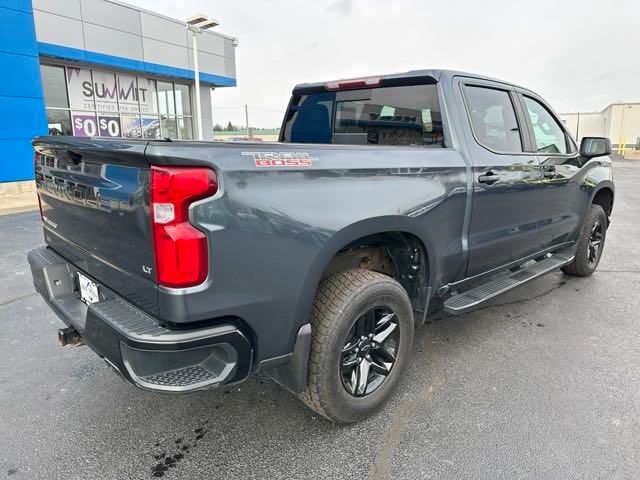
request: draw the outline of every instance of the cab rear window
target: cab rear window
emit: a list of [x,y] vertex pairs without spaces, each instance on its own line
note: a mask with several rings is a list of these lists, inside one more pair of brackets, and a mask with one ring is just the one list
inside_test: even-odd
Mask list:
[[422,85],[398,86],[327,92],[320,92],[294,96],[286,116],[282,137],[283,142],[368,145],[443,146],[443,135],[441,114],[436,84]]

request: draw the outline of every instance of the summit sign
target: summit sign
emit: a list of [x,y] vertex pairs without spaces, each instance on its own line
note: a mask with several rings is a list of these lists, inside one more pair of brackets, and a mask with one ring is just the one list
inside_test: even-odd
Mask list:
[[71,108],[75,110],[85,110],[112,113],[116,112],[125,113],[158,114],[157,101],[156,82],[152,79],[123,74],[117,74],[109,72],[77,68],[67,68],[67,78]]

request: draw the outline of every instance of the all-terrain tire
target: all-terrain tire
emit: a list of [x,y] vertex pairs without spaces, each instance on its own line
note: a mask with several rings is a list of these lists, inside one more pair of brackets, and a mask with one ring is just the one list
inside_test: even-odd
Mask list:
[[[584,277],[588,276],[594,273],[599,263],[604,248],[608,223],[608,219],[606,214],[600,205],[592,204],[584,220],[577,243],[576,255],[572,262],[562,267],[562,271],[568,275]],[[592,241],[592,234],[593,230],[596,225],[601,225],[601,237],[597,252],[593,260],[590,259],[590,244]]]
[[[352,269],[330,275],[322,280],[315,297],[311,315],[312,339],[306,384],[299,397],[309,408],[335,423],[353,423],[370,416],[386,401],[395,388],[411,357],[414,328],[412,305],[405,290],[395,279],[382,274],[362,269]],[[373,307],[385,307],[396,314],[399,337],[399,342],[393,366],[381,385],[369,394],[359,397],[354,396],[347,391],[341,378],[341,361],[344,343],[356,320]]]

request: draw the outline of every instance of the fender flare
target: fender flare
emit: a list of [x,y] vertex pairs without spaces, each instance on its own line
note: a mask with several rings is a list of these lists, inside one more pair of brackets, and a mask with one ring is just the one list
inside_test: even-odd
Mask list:
[[589,204],[593,203],[593,201],[598,192],[606,188],[612,191],[613,199],[612,205],[615,200],[615,187],[613,181],[609,180],[602,180],[593,188],[589,197]]

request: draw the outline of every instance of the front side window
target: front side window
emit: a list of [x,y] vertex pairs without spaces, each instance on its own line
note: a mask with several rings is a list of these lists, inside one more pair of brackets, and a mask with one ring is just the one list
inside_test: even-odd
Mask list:
[[285,142],[374,145],[441,146],[444,141],[437,87],[434,83],[426,85],[414,85],[313,93],[306,95],[294,96],[285,121],[283,136]]
[[524,99],[527,110],[532,126],[535,138],[537,151],[541,153],[554,154],[567,154],[567,138],[563,129],[547,109],[535,99],[525,96]]
[[504,153],[515,153],[523,151],[520,130],[514,108],[508,91],[486,87],[474,86],[465,86],[465,94],[470,118],[474,134],[478,142],[492,151]]

